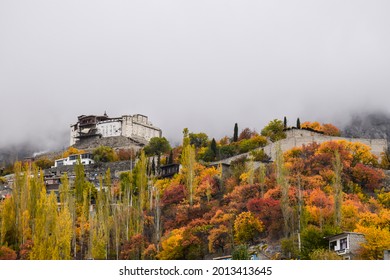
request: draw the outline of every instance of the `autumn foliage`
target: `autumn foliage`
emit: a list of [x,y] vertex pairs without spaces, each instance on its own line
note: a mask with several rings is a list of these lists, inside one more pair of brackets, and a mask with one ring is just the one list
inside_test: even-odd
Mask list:
[[[228,168],[209,166],[200,160],[210,146],[206,137],[198,134],[184,137],[185,145],[173,149],[172,154],[175,161],[180,161],[182,165],[180,172],[171,178],[161,178],[150,173],[151,164],[143,153],[138,155],[135,168],[116,177],[108,171],[100,176],[97,190],[87,179],[82,166],[75,166],[75,177],[70,180],[67,176],[63,177],[58,201],[54,194],[47,195],[38,169],[16,166],[15,188],[11,197],[0,202],[0,222],[1,226],[0,259],[78,259],[162,259],[166,260],[187,259],[208,259],[224,255],[230,255],[240,248],[266,243],[284,248],[279,258],[324,259],[338,259],[329,251],[324,237],[344,231],[354,231],[364,233],[367,242],[361,245],[360,257],[364,259],[379,259],[383,257],[383,250],[390,247],[390,195],[384,184],[385,174],[368,146],[358,142],[334,141],[315,143],[294,148],[284,153],[274,162],[255,164],[244,157],[236,159]],[[260,136],[245,128],[235,142],[225,139],[216,144],[219,152],[224,147],[233,147],[234,152],[264,146],[267,142],[265,136]],[[338,130],[331,125],[315,123],[305,123],[301,126],[321,131],[330,135],[337,135]],[[276,121],[262,133],[275,139],[284,138],[279,128],[280,122]],[[120,160],[137,157],[132,150],[122,150],[118,152]],[[112,152],[105,149],[96,154],[103,156]]]
[[301,128],[307,128],[320,132],[324,133],[325,135],[334,136],[340,136],[341,134],[339,129],[335,126],[331,124],[321,124],[318,122],[305,122],[301,124]]

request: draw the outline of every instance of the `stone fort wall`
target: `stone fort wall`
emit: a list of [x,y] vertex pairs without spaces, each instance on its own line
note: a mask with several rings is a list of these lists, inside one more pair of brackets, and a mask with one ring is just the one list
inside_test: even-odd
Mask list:
[[[265,153],[270,156],[272,161],[274,161],[276,157],[276,152],[280,144],[281,151],[285,152],[295,147],[301,147],[315,142],[319,144],[324,142],[331,141],[336,141],[343,140],[351,142],[359,142],[367,145],[371,148],[371,152],[379,158],[381,157],[381,153],[385,151],[388,147],[388,143],[386,139],[372,139],[354,138],[350,138],[331,136],[324,135],[316,132],[302,129],[291,129],[286,131],[286,138],[281,140],[274,143],[270,143],[263,148]],[[249,153],[246,153],[238,155],[225,159],[219,162],[230,164],[234,160],[243,156],[249,156]]]
[[[287,134],[287,138],[274,143],[269,144],[264,148],[264,152],[270,156],[273,161],[275,159],[276,151],[279,144],[283,152],[291,149],[295,147],[301,147],[315,142],[319,144],[324,142],[331,141],[336,141],[343,140],[351,142],[359,142],[364,144],[370,147],[373,154],[380,158],[382,152],[386,150],[388,146],[387,139],[372,139],[354,138],[350,138],[330,136],[324,135],[317,133],[308,131],[304,131],[301,135],[296,132]],[[297,132],[302,131],[301,129]]]

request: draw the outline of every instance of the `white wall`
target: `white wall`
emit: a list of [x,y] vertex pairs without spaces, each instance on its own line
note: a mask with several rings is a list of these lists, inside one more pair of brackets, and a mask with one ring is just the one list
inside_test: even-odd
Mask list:
[[120,136],[122,133],[122,123],[120,120],[117,120],[113,121],[109,121],[99,122],[97,125],[97,130],[103,137]]
[[77,130],[75,128],[76,126],[75,125],[71,125],[70,130],[70,146],[74,145],[76,142]]

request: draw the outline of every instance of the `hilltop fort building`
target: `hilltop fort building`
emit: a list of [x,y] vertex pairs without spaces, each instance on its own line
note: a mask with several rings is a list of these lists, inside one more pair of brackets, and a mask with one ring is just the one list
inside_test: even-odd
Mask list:
[[147,144],[152,137],[162,137],[162,130],[156,127],[149,121],[147,116],[139,114],[131,115],[124,115],[120,117],[116,117],[112,118],[108,117],[106,113],[105,114],[100,116],[94,115],[82,115],[78,117],[77,123],[70,126],[70,145],[72,146],[79,143],[93,139],[100,138],[118,137],[122,136],[130,139],[135,143],[143,145]]

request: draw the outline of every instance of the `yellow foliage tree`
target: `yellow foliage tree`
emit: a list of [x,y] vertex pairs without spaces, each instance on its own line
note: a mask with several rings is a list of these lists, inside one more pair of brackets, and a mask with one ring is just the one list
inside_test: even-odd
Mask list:
[[193,199],[195,184],[195,167],[196,163],[195,156],[195,148],[191,145],[187,144],[183,149],[183,151],[181,157],[182,170],[182,174],[184,174],[184,178],[185,184],[188,190],[189,196],[189,200],[191,207],[193,204]]
[[85,153],[85,150],[78,149],[72,146],[69,146],[67,150],[63,152],[62,157],[63,158],[69,157],[71,155],[75,155]]
[[240,244],[244,244],[252,242],[260,233],[264,231],[264,227],[263,223],[250,212],[242,212],[236,219],[234,223],[234,233],[235,231],[234,237],[236,242]]
[[178,228],[180,229],[176,229],[171,232],[165,237],[163,239],[161,243],[162,249],[160,253],[158,254],[158,258],[162,260],[172,260],[183,259],[183,249],[181,244],[183,239],[184,228]]
[[45,260],[58,259],[58,252],[56,248],[56,240],[57,206],[56,198],[53,191],[49,197],[46,196],[46,191],[42,188],[42,192],[38,201],[37,206],[36,222],[33,234],[33,239],[34,245],[30,254],[30,258],[34,260]]
[[373,260],[378,260],[383,259],[384,251],[390,249],[390,232],[388,228],[370,227],[365,227],[358,225],[356,231],[364,234],[367,241],[361,244],[361,250],[360,255],[362,259]]

